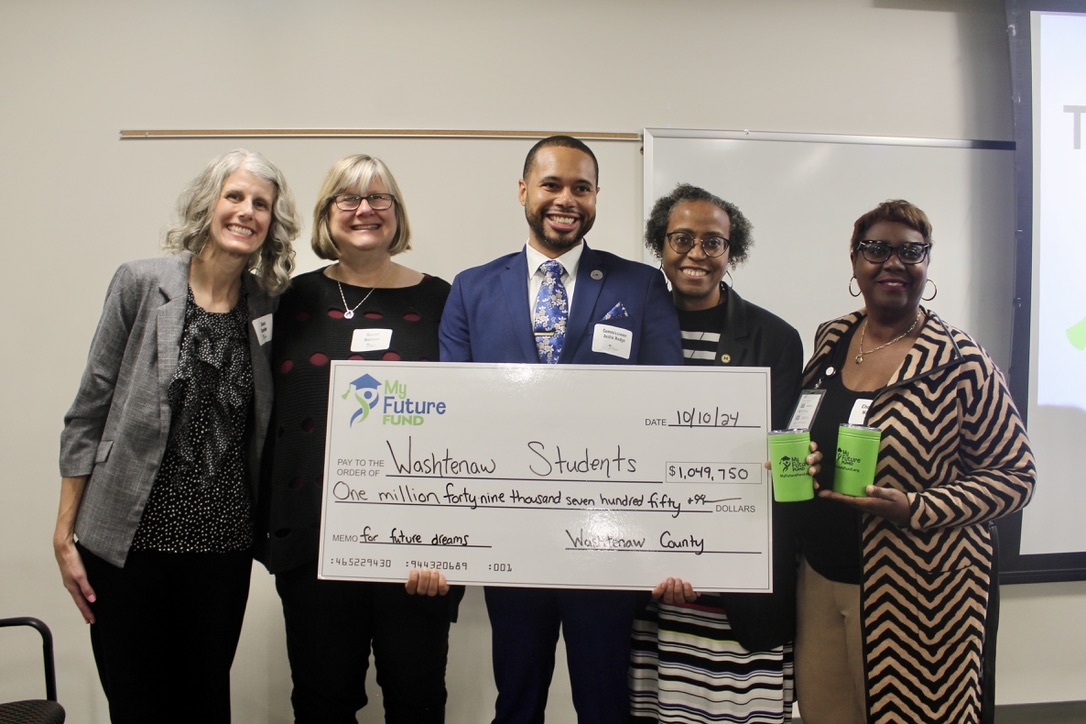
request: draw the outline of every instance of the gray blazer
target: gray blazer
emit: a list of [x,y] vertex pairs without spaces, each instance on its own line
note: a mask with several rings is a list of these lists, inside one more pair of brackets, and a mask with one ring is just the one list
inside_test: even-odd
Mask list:
[[[177,255],[122,264],[112,279],[76,398],[65,417],[60,449],[60,472],[63,477],[89,476],[76,520],[75,533],[81,545],[114,565],[123,566],[165,451],[171,419],[167,390],[177,367],[185,311],[191,253],[185,252]],[[251,320],[258,320],[266,334],[258,335],[254,324],[248,325],[254,386],[254,422],[249,454],[250,484],[255,499],[259,470],[258,462],[268,424],[272,401],[272,384],[270,364],[271,315],[275,301],[260,290],[253,275],[243,274]]]

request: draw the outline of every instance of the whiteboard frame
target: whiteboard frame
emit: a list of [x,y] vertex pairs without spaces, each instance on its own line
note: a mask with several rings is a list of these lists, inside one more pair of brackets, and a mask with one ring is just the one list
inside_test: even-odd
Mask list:
[[[655,199],[670,192],[678,180],[693,183],[736,204],[754,224],[753,243],[746,263],[732,270],[731,284],[741,296],[784,318],[799,330],[808,356],[816,325],[860,307],[862,302],[849,296],[849,245],[854,219],[888,198],[906,198],[924,209],[932,219],[934,230],[930,278],[940,285],[938,298],[925,306],[978,339],[1003,369],[1009,365],[1011,349],[1008,335],[1013,315],[1014,237],[1013,142],[999,141],[715,130],[645,128],[643,217],[647,219]],[[646,249],[646,262],[659,263]]]
[[[737,291],[797,326],[805,343],[808,357],[814,328],[811,319],[822,321],[861,306],[842,294],[847,277],[847,244],[854,219],[886,198],[908,198],[930,213],[934,228],[932,279],[947,279],[935,300],[925,305],[979,340],[1009,377],[1020,410],[1025,411],[1025,389],[1013,383],[1022,372],[1022,349],[1028,350],[1028,330],[1024,338],[1019,327],[1012,338],[1007,332],[1029,313],[1029,257],[1022,252],[1023,217],[1021,200],[1015,216],[1015,202],[1023,190],[1014,183],[1015,159],[1028,140],[1004,141],[792,133],[727,130],[645,128],[643,203],[646,220],[656,199],[672,190],[674,178],[660,184],[661,145],[680,139],[696,144],[723,140],[755,148],[757,143],[827,144],[826,148],[846,146],[897,149],[909,154],[912,149],[936,149],[935,154],[998,155],[995,172],[989,167],[988,178],[974,178],[970,190],[959,185],[949,191],[965,195],[951,207],[942,209],[911,197],[911,193],[873,190],[871,203],[850,209],[851,216],[837,219],[838,266],[846,272],[840,279],[825,272],[803,282],[811,292],[821,285],[826,288],[804,299],[816,311],[795,309],[768,296],[764,303],[746,278],[766,256],[776,266],[786,266],[798,251],[776,252],[777,239],[758,237],[767,224],[742,201],[701,178],[688,180],[738,205],[754,224],[755,245],[751,249],[749,262],[734,271]],[[1019,553],[1021,513],[1000,520],[1000,580],[1006,584],[1086,579],[1086,572],[1080,564],[1086,555],[1026,556]],[[964,229],[971,234],[960,237],[971,247],[962,253],[946,254],[948,242],[958,242],[947,229]],[[749,179],[762,195],[769,189],[779,192],[765,177]],[[782,196],[780,215],[788,216],[791,206]],[[833,189],[814,188],[811,193],[832,196]],[[988,295],[970,304],[969,296],[980,293]],[[658,263],[646,250],[646,262]],[[946,305],[946,293],[958,296]],[[978,223],[990,231],[979,232]],[[951,215],[960,211],[959,218],[947,218]],[[953,266],[947,271],[947,256]],[[955,289],[964,283],[964,292]]]

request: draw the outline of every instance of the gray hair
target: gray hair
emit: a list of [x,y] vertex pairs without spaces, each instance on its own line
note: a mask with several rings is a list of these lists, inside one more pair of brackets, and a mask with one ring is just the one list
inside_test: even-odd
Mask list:
[[227,178],[241,168],[271,184],[275,192],[271,222],[266,239],[259,249],[254,252],[248,261],[247,268],[255,277],[260,287],[270,295],[279,294],[289,286],[295,254],[291,244],[300,232],[300,221],[295,208],[293,197],[280,170],[261,154],[243,149],[234,149],[213,159],[199,176],[193,179],[180,195],[177,202],[178,223],[167,231],[163,244],[166,250],[174,253],[187,250],[198,256],[209,239],[213,212]]

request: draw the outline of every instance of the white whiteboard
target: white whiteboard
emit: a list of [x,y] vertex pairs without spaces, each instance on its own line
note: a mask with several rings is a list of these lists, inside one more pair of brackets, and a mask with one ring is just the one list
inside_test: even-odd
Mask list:
[[1003,369],[1009,364],[1013,305],[1014,220],[1013,149],[1012,143],[646,128],[644,202],[646,219],[654,201],[682,182],[692,183],[736,204],[753,223],[753,243],[746,263],[732,271],[735,289],[745,298],[783,317],[800,331],[808,356],[817,324],[863,306],[861,299],[850,298],[847,287],[851,274],[849,244],[854,220],[884,200],[903,197],[923,209],[933,222],[933,247],[929,276],[939,287],[938,297],[924,305],[979,340]]

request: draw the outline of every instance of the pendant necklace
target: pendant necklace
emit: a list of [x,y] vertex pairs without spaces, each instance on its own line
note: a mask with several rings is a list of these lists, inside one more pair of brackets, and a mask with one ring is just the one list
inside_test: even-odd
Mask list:
[[866,355],[869,355],[881,350],[905,338],[915,329],[921,318],[921,313],[919,309],[916,316],[911,326],[906,331],[887,342],[871,350],[864,351],[863,347],[868,321],[865,317],[859,343],[860,352],[854,358],[856,364],[862,364]]
[[392,266],[391,257],[384,272],[378,281],[366,294],[361,301],[352,308],[348,308],[341,282],[336,278],[337,284],[345,312],[344,310],[343,318],[349,320],[353,318],[357,309],[362,306],[378,287],[387,275]]

